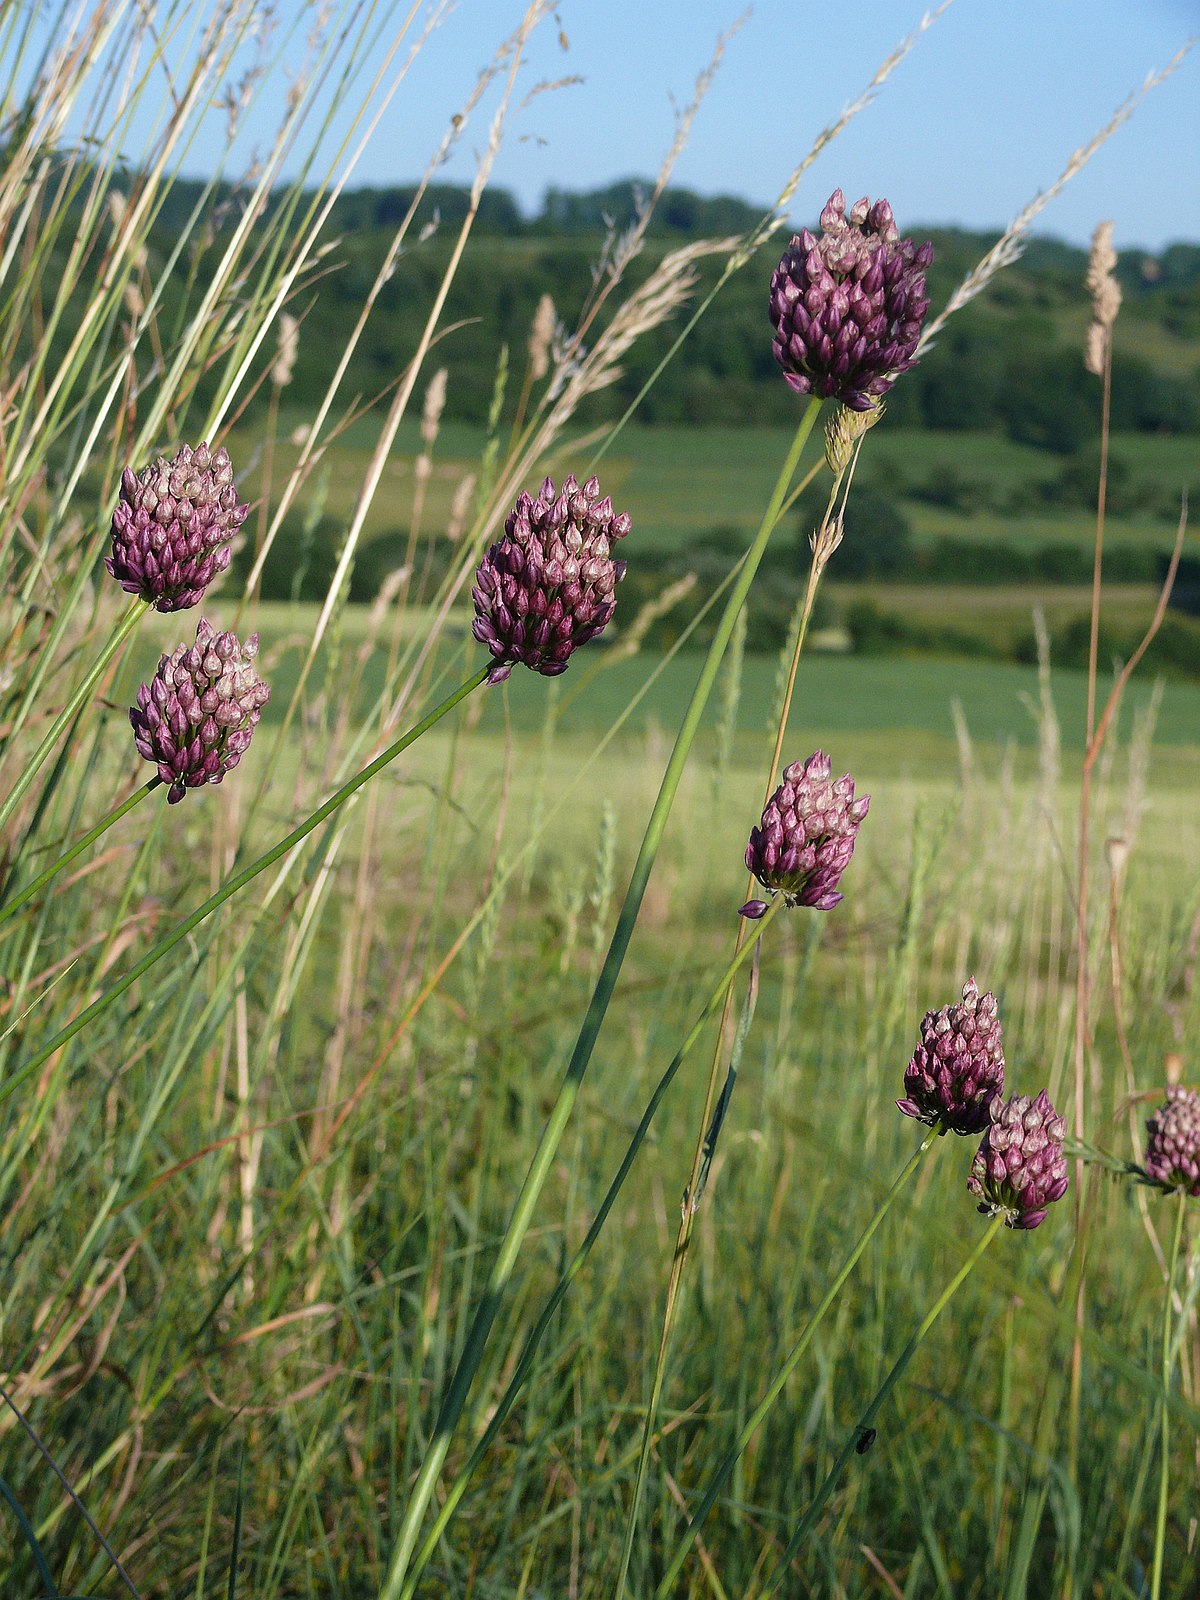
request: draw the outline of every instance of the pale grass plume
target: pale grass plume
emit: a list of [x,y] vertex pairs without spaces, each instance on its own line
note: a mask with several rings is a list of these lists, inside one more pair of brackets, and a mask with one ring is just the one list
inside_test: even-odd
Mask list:
[[462,477],[456,488],[452,499],[445,532],[449,541],[456,542],[460,539],[470,510],[476,486],[477,478],[475,472],[469,472]]
[[554,338],[557,320],[554,302],[549,293],[543,293],[539,299],[533,319],[528,345],[528,359],[531,381],[537,382],[546,376],[549,369],[552,344]]
[[448,369],[442,367],[435,372],[426,389],[420,426],[420,436],[427,451],[432,449],[437,439],[441,417],[446,403]]
[[663,323],[689,301],[697,281],[696,263],[712,255],[728,255],[737,243],[736,237],[700,240],[669,252],[646,282],[634,290],[619,307],[591,350],[582,354],[539,431],[539,451],[558,435],[584,398],[612,384],[621,374],[621,360],[636,341]]
[[271,371],[271,381],[277,390],[286,387],[292,379],[299,348],[299,323],[295,316],[285,311],[280,314],[277,335],[277,352]]
[[[333,440],[326,427],[351,361],[384,288],[394,274],[419,207],[429,187],[467,127],[471,115],[493,82],[505,71],[513,72],[514,35],[504,41],[484,68],[460,108],[454,112],[394,234],[327,385],[301,446],[299,458],[287,479],[247,583],[248,592],[259,582],[266,559],[289,511]],[[443,305],[475,213],[477,201],[470,208],[457,251],[439,291],[433,314],[418,351],[402,376],[402,400],[383,432],[389,443],[380,443],[384,456],[403,415]],[[441,0],[428,11],[424,24],[390,90],[389,99],[449,9],[449,0]],[[383,460],[377,450],[369,484],[365,486],[355,517],[365,516],[376,490]],[[492,144],[481,160],[489,173],[498,148],[499,129],[493,124]],[[530,30],[540,19],[544,8],[535,4],[524,25]],[[358,534],[352,529],[346,545],[351,554]],[[327,205],[316,220],[318,229],[329,215]],[[374,131],[373,122],[364,139]]]
[[938,6],[925,12],[915,28],[885,57],[864,89],[834,120],[821,130],[807,153],[789,175],[771,210],[746,237],[735,257],[733,265],[740,266],[775,232],[786,224],[784,213],[794,196],[804,175],[825,149],[855,117],[870,106],[889,77],[910,53],[924,33],[948,10],[954,0],[943,0]]
[[719,35],[709,61],[697,77],[691,101],[678,113],[673,140],[660,165],[654,187],[649,196],[639,207],[634,221],[630,228],[613,242],[608,272],[614,279],[619,278],[630,261],[640,252],[648,225],[656,207],[667,187],[675,167],[690,138],[693,126],[702,104],[710,90],[728,45],[748,20],[750,13],[746,11],[741,14],[728,29]]
[[1000,239],[963,280],[938,316],[928,322],[918,346],[918,354],[927,350],[950,316],[978,295],[997,273],[1020,259],[1031,225],[1045,208],[1087,164],[1112,135],[1129,119],[1145,97],[1175,72],[1198,40],[1199,35],[1188,39],[1166,66],[1148,75],[1141,86],[1118,107],[1109,120],[1089,141],[1074,151],[1056,180],[1045,190],[1040,192],[1018,213]]
[[[746,265],[763,245],[786,221],[784,214],[803,176],[820,154],[853,119],[870,105],[890,75],[912,50],[918,40],[949,7],[953,0],[943,0],[939,6],[925,13],[915,29],[898,44],[881,63],[864,90],[837,118],[823,129],[799,164],[792,170],[773,205],[754,227],[734,241],[716,282],[694,310],[654,372],[629,406],[613,431],[614,438],[639,404],[663,368],[671,360],[732,275]],[[552,381],[550,395],[557,393]],[[572,353],[568,346],[566,358]]]
[[1087,331],[1085,347],[1085,368],[1094,375],[1102,378],[1111,341],[1113,327],[1121,302],[1121,291],[1113,272],[1117,262],[1117,255],[1112,243],[1113,221],[1102,221],[1097,226],[1092,239],[1085,285],[1092,298],[1092,317]]
[[599,664],[605,666],[630,658],[639,652],[651,627],[684,600],[694,589],[698,580],[696,572],[689,572],[665,587],[642,605],[629,627],[619,633],[613,645],[601,656]]
[[551,397],[561,393],[583,356],[584,339],[603,305],[622,279],[630,263],[640,254],[649,224],[689,138],[700,107],[711,87],[729,41],[747,20],[748,11],[717,39],[710,60],[697,76],[691,101],[677,114],[673,140],[661,162],[653,187],[648,196],[637,195],[633,222],[618,236],[610,225],[599,256],[592,269],[593,287],[573,333],[556,357],[556,371],[550,386]]

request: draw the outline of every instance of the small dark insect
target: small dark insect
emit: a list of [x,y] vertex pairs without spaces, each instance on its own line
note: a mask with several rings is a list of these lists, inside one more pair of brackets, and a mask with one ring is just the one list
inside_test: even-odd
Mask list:
[[858,1454],[863,1455],[869,1451],[874,1443],[877,1436],[877,1430],[872,1427],[861,1430],[855,1447]]

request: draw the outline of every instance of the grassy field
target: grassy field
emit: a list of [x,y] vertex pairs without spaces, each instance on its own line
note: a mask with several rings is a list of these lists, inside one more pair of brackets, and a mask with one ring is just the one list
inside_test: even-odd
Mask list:
[[[263,411],[340,377],[338,339],[307,339],[312,382],[293,386],[284,306],[302,314],[329,279],[320,232],[294,226],[270,163],[329,172],[325,132],[371,126],[408,73],[416,33],[367,84],[386,7],[321,6],[303,40],[262,28],[266,7],[232,0],[217,25],[181,30],[177,7],[10,8],[2,31],[19,58],[46,47],[23,105],[14,61],[6,102],[0,269],[0,1600],[1197,1600],[1196,1441],[1200,1437],[1196,1198],[1135,1181],[1165,1085],[1194,1082],[1200,1033],[1200,684],[1137,677],[1081,783],[1088,686],[1079,674],[962,659],[813,650],[799,660],[785,762],[825,746],[871,808],[848,813],[841,788],[813,795],[806,819],[823,855],[855,847],[828,911],[759,862],[767,920],[739,916],[748,893],[744,852],[773,785],[783,658],[806,557],[797,520],[770,524],[688,648],[623,654],[626,608],[602,642],[546,680],[519,665],[501,688],[470,633],[469,582],[443,610],[429,602],[452,573],[447,508],[469,471],[477,500],[534,469],[475,430],[445,427],[434,448],[427,504],[418,513],[415,415],[366,509],[363,589],[414,551],[412,587],[352,606],[336,587],[319,610],[246,594],[240,552],[220,587],[201,599],[212,623],[262,634],[256,662],[272,691],[260,724],[259,688],[236,640],[178,653],[154,680],[135,746],[127,713],[136,683],[196,632],[196,522],[233,542],[236,497],[189,451],[161,477],[122,475],[158,442],[220,437],[259,385]],[[1004,1093],[1048,1092],[1068,1128],[1068,1188],[1034,1230],[985,1223],[968,1188],[979,1129],[928,1128],[899,1113],[925,1016],[993,991],[1003,1029]],[[687,556],[714,587],[748,546],[786,441],[769,431],[628,431],[602,457],[604,482],[636,523],[627,554]],[[1064,462],[984,436],[889,432],[865,444],[856,493],[891,483],[919,539],[1072,540],[1093,536],[1084,512],[1017,516]],[[179,196],[166,260],[153,231],[202,118],[278,92],[279,137],[215,217]],[[1056,628],[1085,606],[1080,588],[845,587],[834,608],[862,599],[1000,642],[1042,607]],[[378,410],[321,448],[278,549],[272,593],[294,593],[307,525],[340,549],[382,425]],[[662,334],[685,292],[677,279],[649,294],[618,240],[595,280],[604,313],[577,331],[601,369]],[[314,418],[285,406],[275,456],[247,429],[228,438],[254,547]],[[448,276],[405,308],[429,343],[411,347],[378,299],[379,383],[417,372],[419,408],[444,350]],[[1196,468],[1186,441],[1118,440],[1137,473],[1173,494]],[[1113,592],[1104,616],[1117,634],[1148,616],[1152,572]],[[1109,547],[1168,542],[1162,508],[1113,517]],[[515,78],[523,32],[496,56],[470,141]],[[545,394],[563,393],[579,370],[569,342],[551,341]],[[611,580],[609,540],[574,526],[590,581]],[[120,159],[128,126],[153,126],[153,165],[126,170]],[[589,471],[598,442],[562,438],[544,466]],[[924,1023],[971,1074],[971,1024]],[[976,483],[952,515],[928,503],[950,467]],[[1022,1202],[1002,1189],[995,1205],[1018,1221]]]
[[[53,1087],[55,1144],[7,1212],[5,1312],[18,1393],[151,1595],[195,1567],[197,1536],[226,1549],[240,1522],[242,1581],[257,1600],[328,1600],[374,1592],[472,1302],[556,1087],[660,773],[681,688],[603,750],[597,742],[646,661],[591,674],[583,659],[559,685],[559,716],[546,721],[552,686],[524,675],[415,747],[321,843],[282,899],[249,901],[202,936],[191,962],[143,983],[133,1006],[90,1032],[87,1057]],[[811,660],[801,669],[796,750],[826,739],[873,800],[838,913],[790,916],[766,951],[757,1010],[694,1246],[694,1272],[671,1362],[633,1583],[648,1594],[714,1463],[813,1311],[821,1286],[917,1141],[893,1104],[922,1009],[945,1002],[972,970],[1000,996],[1011,1082],[1065,1096],[1069,1072],[1070,896],[1059,852],[1071,833],[1075,786],[1027,753],[1009,768],[993,746],[961,771],[943,718],[948,690],[1032,736],[1035,719],[996,693],[1004,673],[896,683],[910,722],[887,728],[888,667],[845,677],[847,663]],[[700,1112],[703,1051],[672,1092],[601,1239],[544,1340],[533,1384],[492,1447],[419,1591],[432,1596],[611,1592],[688,1152]],[[1000,1238],[932,1334],[795,1576],[798,1593],[875,1593],[880,1564],[912,1599],[933,1591],[987,1600],[1015,1535],[1047,1372],[1066,1366],[1071,1320],[1060,1299],[1071,1224],[1066,1204],[1035,1235]],[[745,882],[740,852],[759,803],[767,744],[764,683],[746,666],[734,745],[697,750],[649,890],[617,1000],[532,1231],[504,1324],[463,1432],[484,1427],[535,1315],[594,1215],[651,1087],[728,951]],[[860,1408],[980,1227],[964,1187],[970,1149],[949,1139],[884,1227],[719,1501],[677,1592],[745,1594],[773,1560]],[[1072,1566],[1102,1593],[1129,1593],[1150,1552],[1152,1508],[1141,1470],[1155,1447],[1153,1343],[1162,1288],[1131,1188],[1099,1178],[1082,1400],[1083,1458],[1048,1510],[1038,1560]],[[1137,1088],[1151,1093],[1196,1008],[1185,988],[1196,887],[1179,863],[1200,859],[1195,750],[1154,749],[1134,745],[1102,770],[1094,837],[1120,832],[1133,849],[1121,914]],[[113,833],[108,855],[56,898],[44,932],[97,925],[127,884],[153,926],[230,835],[218,823],[269,783],[252,835],[268,838],[325,761],[327,702],[318,684],[299,727],[277,753],[269,724],[227,785]],[[9,1434],[6,1475],[77,1592],[103,1594],[103,1565]],[[1118,1156],[1129,1150],[1130,1109],[1104,1001],[1095,1139]],[[79,1297],[110,1356],[81,1381],[65,1311]],[[1174,1600],[1189,1600],[1182,1487],[1170,1542]],[[206,975],[243,962],[247,1009],[213,995]],[[1189,1482],[1193,1413],[1180,1397],[1172,1473]],[[330,1147],[325,1130],[375,1060],[384,1066]],[[465,931],[468,940],[408,1027],[405,1012]],[[39,1106],[31,1101],[9,1131],[18,1149]],[[39,1304],[53,1315],[49,1340],[34,1339]]]
[[[935,750],[941,775],[958,763],[957,705],[970,740],[984,747],[1016,746],[1027,755],[1039,745],[1040,695],[1037,669],[1003,662],[915,657],[874,658],[814,653],[804,663],[790,724],[797,739],[812,745],[864,738],[888,741],[891,755],[904,773],[918,773]],[[527,674],[514,675],[502,693],[488,696],[482,726],[493,729],[508,715],[520,731],[536,731],[544,720],[547,694],[561,704],[561,727],[581,738],[608,725],[648,680],[655,680],[629,719],[632,730],[676,724],[699,670],[698,658],[687,653],[665,664],[651,651],[609,665],[602,645],[550,688]],[[1171,680],[1158,686],[1144,676],[1130,685],[1118,726],[1126,730],[1154,702],[1154,738],[1186,772],[1200,732],[1200,685]],[[366,709],[382,682],[386,653],[383,644],[364,651],[368,625],[365,607],[344,609],[331,646],[320,654],[311,681],[316,688],[345,690],[355,673],[357,704]],[[258,608],[255,617],[275,690],[265,713],[268,723],[284,713],[316,616],[316,607],[275,603]],[[746,656],[736,704],[736,731],[749,737],[765,733],[778,707],[780,663],[774,657]],[[1086,693],[1085,675],[1064,670],[1053,674],[1052,694],[1062,747],[1070,753],[1081,749]],[[153,669],[156,651],[168,647],[178,630],[171,618],[149,622],[121,686],[126,695]],[[436,682],[448,689],[478,661],[465,613],[454,622],[460,649],[445,648],[437,655]],[[989,620],[1013,621],[1018,603],[1002,592],[979,591],[990,600]],[[411,644],[422,637],[424,615],[416,608],[407,615],[400,635]],[[213,620],[229,626],[234,608],[212,606]],[[1112,600],[1119,616],[1128,602],[1135,619],[1142,608],[1119,594]],[[715,702],[706,716],[710,730],[724,714]],[[874,586],[862,586],[862,592],[886,594]]]
[[[750,533],[757,517],[762,484],[777,468],[790,440],[785,430],[645,428],[629,425],[599,459],[594,443],[561,444],[541,468],[559,477],[572,469],[581,478],[596,467],[615,503],[631,514],[639,541],[651,550],[676,549],[697,535],[722,526]],[[883,423],[864,456],[859,483],[886,491],[898,468],[907,483],[920,480],[948,466],[981,485],[982,503],[1026,483],[1055,475],[1061,463],[1044,452],[990,435],[891,429]],[[898,500],[920,539],[944,535],[1025,545],[1059,541],[1091,543],[1095,520],[1085,508],[1032,515],[993,511],[951,512],[900,493]],[[1115,438],[1114,452],[1129,459],[1135,478],[1165,484],[1176,498],[1185,487],[1200,491],[1200,460],[1195,439],[1139,435]],[[439,436],[428,493],[426,526],[444,527],[456,487],[478,460],[484,441],[483,431],[448,422]],[[371,455],[370,430],[360,423],[331,447],[320,470],[328,477],[321,494],[326,513],[341,523],[349,519]],[[402,429],[365,525],[365,538],[404,528],[413,487],[413,461],[419,449],[416,423]],[[1109,539],[1167,548],[1174,534],[1174,519],[1134,513],[1109,519]],[[231,446],[245,462],[257,459],[261,445],[257,433],[236,436]],[[282,441],[274,458],[279,476],[294,464],[299,447]],[[258,493],[262,480],[248,475],[247,488]]]

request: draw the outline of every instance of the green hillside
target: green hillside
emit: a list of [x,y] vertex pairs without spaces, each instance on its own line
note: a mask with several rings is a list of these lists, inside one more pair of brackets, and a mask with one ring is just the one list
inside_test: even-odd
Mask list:
[[[1083,287],[1086,253],[1050,239],[1038,239],[950,324],[936,346],[893,395],[893,423],[955,432],[984,430],[1045,450],[1070,453],[1095,433],[1095,386],[1082,369],[1080,352],[1089,309]],[[548,292],[564,325],[573,326],[603,267],[605,238],[618,237],[634,218],[638,185],[625,182],[587,195],[551,191],[538,215],[526,219],[504,190],[487,193],[444,312],[436,359],[449,369],[447,417],[482,423],[487,414],[504,350],[510,370],[508,413],[514,408],[538,298]],[[789,426],[794,403],[771,358],[765,286],[788,232],[784,228],[729,283],[641,404],[643,423],[735,427]],[[1200,245],[1177,244],[1156,257],[1127,251],[1118,265],[1125,299],[1118,325],[1113,420],[1117,429],[1155,434],[1197,433],[1200,425]],[[298,294],[293,309],[303,323],[290,400],[302,409],[318,398],[328,377],[328,351],[343,345],[345,331],[362,307],[412,195],[408,188],[357,191],[338,199],[327,229],[331,245],[320,280]],[[431,191],[410,228],[396,270],[380,292],[377,312],[348,370],[345,390],[369,398],[384,390],[411,356],[428,306],[449,259],[467,192],[443,185]],[[677,189],[664,196],[627,281],[645,280],[666,253],[691,240],[746,231],[767,209],[729,198],[708,200]],[[923,226],[904,217],[905,231],[932,239],[937,250],[929,284],[936,309],[995,242],[991,235]],[[581,422],[605,420],[633,400],[678,334],[670,323],[636,343],[615,386],[585,403]],[[182,182],[158,218],[150,253],[151,277],[165,261],[201,189]],[[238,215],[238,195],[218,195],[207,247],[215,252]],[[716,269],[701,262],[697,295],[710,285]],[[203,259],[192,263],[202,281]]]

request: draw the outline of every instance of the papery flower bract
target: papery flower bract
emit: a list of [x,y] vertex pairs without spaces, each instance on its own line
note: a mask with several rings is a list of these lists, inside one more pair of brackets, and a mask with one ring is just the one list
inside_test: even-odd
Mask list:
[[569,475],[558,492],[548,476],[535,499],[523,492],[505,522],[504,537],[492,545],[480,563],[473,592],[476,614],[472,632],[496,658],[487,678],[494,683],[506,678],[517,661],[542,675],[563,673],[574,650],[600,633],[612,617],[616,605],[615,587],[624,575],[626,562],[612,559],[611,546],[630,532],[631,522],[627,514],[615,515],[609,497],[601,497],[598,480],[593,476],[582,487]]
[[897,1102],[900,1111],[925,1123],[965,1135],[980,1133],[988,1126],[988,1104],[1004,1089],[1004,1061],[996,998],[988,991],[981,996],[973,976],[963,988],[961,1001],[926,1013],[921,1025],[921,1038],[904,1076],[906,1098]]
[[1170,1085],[1166,1091],[1166,1100],[1147,1122],[1147,1144],[1144,1168],[1147,1178],[1165,1190],[1180,1190],[1194,1198],[1200,1198],[1200,1092],[1179,1085]]
[[1069,1186],[1063,1148],[1065,1125],[1043,1090],[1035,1099],[1017,1094],[1006,1101],[997,1095],[989,1104],[989,1124],[974,1159],[967,1187],[979,1198],[978,1210],[985,1215],[1003,1214],[1007,1227],[1028,1230],[1040,1225],[1050,1204],[1062,1197]]
[[219,782],[237,765],[248,746],[270,692],[252,665],[259,649],[257,633],[241,644],[232,632],[219,632],[201,617],[194,646],[181,645],[173,652],[162,656],[152,681],[139,687],[136,704],[129,713],[139,754],[155,764],[162,780],[169,785],[168,802],[177,803],[188,789]]
[[170,462],[161,456],[137,474],[126,467],[112,520],[111,551],[104,564],[125,591],[137,594],[163,612],[171,612],[196,606],[213,579],[228,568],[231,557],[229,544],[248,514],[249,504],[239,503],[228,452],[222,447],[212,452],[203,442],[193,450],[185,444]]
[[[752,829],[745,857],[747,867],[768,891],[783,893],[788,906],[803,905],[822,910],[832,909],[844,898],[836,888],[853,852],[858,829],[869,808],[869,796],[854,798],[854,781],[848,773],[833,783],[830,758],[820,750],[803,762],[796,762],[784,769],[783,780],[766,805],[759,826]],[[765,901],[751,900],[740,912],[750,918],[762,917],[768,907]]]
[[853,410],[867,410],[891,387],[896,376],[912,367],[928,303],[924,275],[933,258],[933,245],[901,238],[888,203],[861,198],[846,213],[845,196],[838,188],[821,212],[819,236],[806,229],[793,237],[772,278],[769,311],[775,334],[772,350],[794,392],[839,400]]

